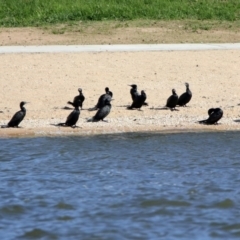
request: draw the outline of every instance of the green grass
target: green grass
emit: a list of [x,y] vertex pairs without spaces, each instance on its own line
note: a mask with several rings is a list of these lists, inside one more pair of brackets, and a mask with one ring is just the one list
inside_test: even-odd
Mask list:
[[179,20],[183,19],[200,20],[209,20],[232,21],[240,20],[240,0],[0,0],[0,26],[5,27],[37,26],[41,26],[50,24],[63,23],[74,21],[87,21],[120,20],[152,19],[150,20]]

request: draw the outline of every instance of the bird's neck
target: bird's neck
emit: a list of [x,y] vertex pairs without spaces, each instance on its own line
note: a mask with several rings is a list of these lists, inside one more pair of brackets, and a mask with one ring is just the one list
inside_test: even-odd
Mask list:
[[20,106],[21,110],[25,112],[26,110],[27,109],[23,106]]

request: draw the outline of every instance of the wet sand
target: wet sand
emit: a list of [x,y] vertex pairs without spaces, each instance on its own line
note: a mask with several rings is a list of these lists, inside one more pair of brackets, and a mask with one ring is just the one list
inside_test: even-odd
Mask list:
[[[146,131],[158,132],[217,131],[240,130],[240,99],[239,95],[240,83],[240,50],[209,50],[207,51],[177,51],[155,52],[138,52],[64,53],[0,54],[1,84],[0,93],[2,97],[0,104],[0,125],[6,124],[15,112],[19,110],[20,101],[31,102],[26,105],[27,113],[19,129],[0,129],[0,137],[82,135]],[[60,122],[64,122],[71,110],[61,109],[78,94],[78,87],[81,87],[86,98],[78,123],[79,128],[74,129],[65,127],[57,127],[52,125]],[[108,123],[102,122],[94,123],[86,121],[96,113],[85,110],[95,105],[100,95],[104,93],[104,87],[109,87],[113,94],[112,111],[106,119]],[[165,105],[167,99],[171,94],[171,89],[175,88],[179,96],[185,91],[185,82],[189,82],[193,97],[187,108],[180,107],[179,111],[161,110],[156,109]],[[131,104],[130,88],[127,84],[137,84],[139,90],[146,90],[148,107],[143,107],[142,111],[134,110],[127,110],[126,106]],[[195,123],[207,117],[207,110],[212,107],[221,107],[225,113],[217,126],[206,126]]]

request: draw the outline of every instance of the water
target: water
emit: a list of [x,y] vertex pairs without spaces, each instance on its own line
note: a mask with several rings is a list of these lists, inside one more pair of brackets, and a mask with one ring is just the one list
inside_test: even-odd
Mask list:
[[240,149],[239,144],[240,132],[223,133],[150,134],[129,134],[86,137],[34,138],[0,139],[0,175],[1,179],[0,190],[0,239],[133,239],[240,239]]

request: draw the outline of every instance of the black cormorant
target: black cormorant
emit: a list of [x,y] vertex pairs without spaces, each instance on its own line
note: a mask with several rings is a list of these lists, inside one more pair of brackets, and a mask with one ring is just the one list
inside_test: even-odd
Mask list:
[[82,89],[80,88],[77,90],[79,91],[79,95],[75,96],[73,102],[69,101],[67,103],[73,106],[74,108],[75,106],[75,105],[79,100],[79,106],[82,110],[82,105],[85,99],[84,94],[83,96]]
[[79,107],[81,103],[80,102],[81,101],[76,102],[74,105],[74,109],[68,116],[65,123],[60,123],[56,125],[58,126],[69,126],[73,128],[75,128],[80,115],[80,112]]
[[208,119],[199,121],[200,124],[206,124],[208,125],[217,124],[218,121],[222,118],[223,114],[223,110],[219,108],[210,108],[208,111],[208,115],[209,115]]
[[186,106],[186,104],[190,101],[192,97],[192,93],[189,88],[189,84],[187,83],[185,83],[186,87],[186,92],[184,93],[179,97],[177,105],[182,106]]
[[[128,85],[132,87],[130,91],[131,97],[132,97],[132,101],[134,101],[135,98],[141,95],[139,93],[137,90],[137,85],[135,84],[131,84],[133,85]],[[148,103],[144,102],[143,105],[148,106]],[[146,97],[147,99],[147,96]]]
[[110,91],[108,87],[106,87],[105,90],[106,93],[112,97],[113,97],[113,93]]
[[111,103],[109,103],[113,100],[111,99],[105,99],[104,102],[104,106],[103,106],[100,108],[99,109],[93,118],[89,119],[88,122],[96,122],[102,120],[100,121],[104,121],[104,118],[106,118],[106,116],[110,113],[111,109]]
[[132,99],[133,102],[135,98],[140,95],[137,90],[137,85],[135,84],[133,84],[128,86],[131,86],[130,92]]
[[27,102],[22,101],[21,103],[20,101],[20,106],[21,110],[15,113],[12,118],[7,125],[0,126],[3,128],[18,127],[18,126],[24,118],[26,114],[26,110],[24,106]]
[[87,110],[92,111],[102,108],[104,105],[105,107],[105,100],[108,99],[109,101],[110,102],[113,96],[113,93],[108,89],[110,88],[106,87],[105,90],[106,93],[102,95],[99,97],[98,102],[95,107],[89,109]]
[[166,107],[170,108],[172,110],[176,110],[175,108],[177,104],[178,100],[178,96],[175,90],[176,89],[172,89],[172,94],[167,100]]
[[141,95],[139,95],[134,98],[133,102],[129,108],[128,106],[128,109],[132,109],[137,108],[140,110],[140,109],[143,105],[146,99],[146,94],[144,90],[142,90],[141,93]]

